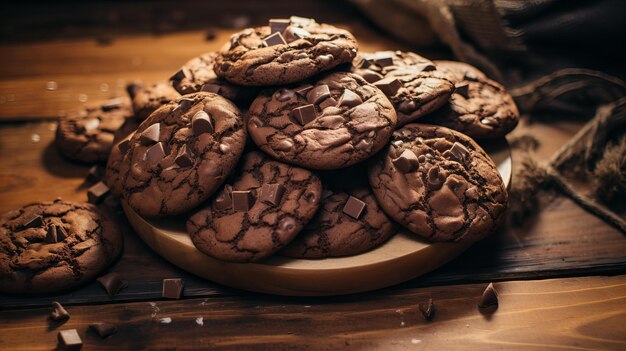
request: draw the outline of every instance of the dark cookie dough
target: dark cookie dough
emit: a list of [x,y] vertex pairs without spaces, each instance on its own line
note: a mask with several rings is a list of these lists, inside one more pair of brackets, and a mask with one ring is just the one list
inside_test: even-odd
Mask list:
[[381,88],[392,102],[397,112],[398,127],[420,118],[445,105],[454,90],[454,85],[442,71],[438,69],[434,63],[427,59],[414,53],[398,51],[383,51],[372,54],[361,53],[354,61],[353,71],[361,75],[369,82]]
[[137,120],[142,121],[146,119],[150,114],[163,105],[180,97],[179,93],[166,82],[157,83],[149,85],[145,85],[141,83],[132,83],[127,86],[127,90],[132,102],[133,109]]
[[[234,173],[235,177],[232,182],[232,188],[227,186],[213,198],[211,207],[199,211],[187,221],[187,230],[195,246],[201,251],[220,260],[236,262],[246,262],[255,261],[271,255],[289,243],[312,218],[319,206],[322,189],[321,181],[308,170],[274,161],[260,152],[252,152],[244,155],[240,168]],[[247,203],[251,205],[248,211],[235,209],[241,205],[235,198],[235,192],[250,190],[251,199]],[[279,186],[283,188],[275,198],[275,202],[268,201],[264,194],[264,186]]]
[[112,193],[119,196],[122,192],[123,186],[120,174],[121,166],[124,158],[125,152],[128,148],[129,142],[134,133],[131,134],[114,145],[111,150],[102,180],[109,188]]
[[115,223],[91,204],[69,202],[57,200],[53,202],[36,203],[0,215],[0,293],[37,294],[50,293],[70,289],[95,278],[119,256],[124,243]]
[[256,28],[249,28],[232,36],[229,49],[218,56],[214,67],[216,74],[232,83],[249,86],[256,86],[279,85],[298,82],[344,63],[350,62],[355,56],[357,52],[357,43],[355,38],[347,31],[325,24],[319,24],[313,20],[297,17],[291,17],[290,25],[270,38],[271,30],[270,25]]
[[130,104],[127,100],[119,98],[108,101],[98,107],[89,107],[60,119],[57,127],[55,143],[60,153],[65,157],[72,160],[87,163],[93,163],[106,162],[111,149],[116,140],[120,140],[136,129],[137,123],[134,119]]
[[483,238],[493,232],[503,220],[507,203],[507,192],[495,164],[485,152],[470,138],[460,133],[444,127],[422,124],[409,124],[395,132],[389,146],[370,163],[369,174],[370,183],[381,207],[389,215],[412,232],[434,241],[473,241]]
[[382,148],[388,141],[396,123],[396,115],[392,105],[380,90],[369,84],[356,74],[340,72],[328,74],[318,81],[287,88],[264,90],[252,104],[248,112],[247,125],[251,137],[261,150],[280,160],[314,169],[334,169],[348,166],[365,160]]
[[183,213],[195,207],[212,195],[219,187],[234,167],[243,151],[246,135],[240,112],[234,104],[219,95],[202,92],[184,96],[163,106],[151,114],[140,126],[129,142],[129,147],[120,165],[120,175],[123,180],[122,196],[135,211],[144,216],[163,216]]
[[[320,258],[356,255],[370,250],[382,244],[396,232],[397,226],[380,208],[368,184],[364,167],[350,167],[337,172],[327,172],[321,175],[324,185],[324,191],[320,207],[314,218],[307,225],[301,233],[286,247],[281,251],[283,255],[296,258]],[[348,214],[346,204],[351,196],[365,203],[365,206],[357,219]]]
[[470,65],[461,62],[445,61],[436,61],[437,67],[444,72],[455,85],[456,89],[448,104],[425,118],[424,122],[441,125],[461,132],[475,139],[496,138],[502,137],[514,129],[519,121],[519,112],[512,97],[502,85],[490,79],[482,72]]

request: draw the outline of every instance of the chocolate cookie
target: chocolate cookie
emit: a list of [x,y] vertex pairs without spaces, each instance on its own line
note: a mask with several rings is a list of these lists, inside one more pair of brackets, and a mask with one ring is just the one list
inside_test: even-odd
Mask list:
[[396,232],[397,226],[380,208],[367,182],[364,169],[351,167],[337,172],[332,172],[322,175],[324,190],[319,211],[298,236],[280,252],[285,256],[297,258],[320,258],[356,255],[370,250],[380,245],[388,239]]
[[495,164],[485,152],[470,138],[460,133],[444,127],[422,124],[410,124],[394,132],[390,146],[378,155],[369,167],[369,180],[378,201],[385,212],[412,232],[434,241],[472,241],[480,239],[492,233],[503,220],[507,202],[507,192]]
[[224,80],[218,78],[213,69],[218,52],[210,52],[194,58],[189,61],[178,71],[170,78],[172,85],[180,94],[184,95],[202,91],[214,93],[221,95],[234,102],[249,103],[255,96],[257,89],[232,84]]
[[149,85],[145,85],[141,83],[132,83],[127,85],[127,90],[132,102],[133,109],[137,120],[141,121],[145,120],[148,116],[158,108],[167,103],[180,97],[179,93],[167,83],[163,82]]
[[445,105],[454,90],[454,85],[443,72],[439,70],[433,62],[415,53],[398,51],[382,51],[371,54],[362,53],[354,61],[353,71],[362,76],[369,82],[380,88],[392,102],[397,112],[398,127],[420,118]]
[[121,165],[124,159],[125,154],[128,149],[130,139],[131,139],[134,133],[131,134],[114,145],[108,158],[104,174],[102,180],[109,188],[112,193],[119,196],[122,192],[123,186],[121,175],[120,176]]
[[196,213],[187,221],[187,230],[195,246],[204,253],[221,260],[235,262],[251,262],[270,256],[289,243],[312,218],[319,206],[322,189],[321,181],[308,170],[289,165],[273,160],[258,151],[249,153],[244,156],[240,167],[234,174],[231,185],[226,185],[211,202],[211,206]]
[[502,137],[514,129],[519,121],[519,112],[511,95],[507,93],[505,88],[498,83],[490,79],[482,72],[470,65],[461,62],[445,61],[437,61],[436,66],[443,71],[454,84],[456,88],[447,105],[427,117],[423,122],[441,125],[459,131],[475,139],[494,138]]
[[121,139],[130,133],[137,127],[137,123],[133,120],[133,113],[127,99],[118,98],[110,100],[96,107],[90,107],[71,113],[67,116],[60,119],[57,127],[55,144],[60,153],[65,157],[72,160],[87,163],[105,162],[115,141]]
[[252,104],[248,112],[247,119],[248,130],[252,139],[263,151],[280,160],[314,169],[334,169],[348,166],[363,161],[385,146],[396,124],[396,115],[392,105],[382,92],[354,73],[337,72],[329,74],[317,81],[296,86],[262,91]]
[[229,49],[218,56],[214,67],[216,75],[233,83],[248,86],[257,86],[280,85],[298,82],[344,63],[350,62],[355,56],[357,52],[357,46],[356,39],[347,31],[325,24],[319,24],[312,19],[292,16],[289,20],[270,20],[270,25],[256,28],[249,28],[232,36]]
[[211,93],[202,92],[186,95],[164,105],[151,114],[140,126],[129,142],[128,147],[120,166],[120,174],[123,180],[123,197],[134,210],[144,216],[163,216],[183,213],[193,208],[211,196],[219,187],[234,167],[243,151],[246,135],[240,112],[235,105],[221,96]]
[[116,226],[108,217],[91,204],[66,202],[59,199],[52,202],[36,203],[0,215],[0,293],[37,294],[50,293],[70,289],[95,278],[120,255],[123,244],[123,239]]

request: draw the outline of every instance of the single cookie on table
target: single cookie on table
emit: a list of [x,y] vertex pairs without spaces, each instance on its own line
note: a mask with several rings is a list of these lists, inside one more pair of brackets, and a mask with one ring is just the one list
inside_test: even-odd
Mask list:
[[447,75],[450,80],[454,83],[456,88],[447,105],[430,115],[425,117],[424,122],[440,125],[459,131],[475,139],[499,138],[504,136],[515,128],[519,120],[519,112],[513,98],[502,85],[488,78],[485,74],[469,64],[451,61],[435,61],[437,67]]
[[315,20],[293,16],[289,19],[282,19],[270,20],[270,25],[256,28],[249,28],[232,36],[229,49],[218,56],[214,67],[216,75],[232,83],[248,86],[257,86],[280,85],[298,82],[352,60],[357,52],[357,42],[353,35],[347,31],[327,24],[319,24]]
[[96,107],[88,107],[77,112],[71,113],[59,120],[56,133],[55,143],[60,153],[65,157],[72,160],[87,163],[93,163],[106,162],[111,149],[116,140],[120,140],[136,129],[137,124],[133,117],[133,112],[127,99],[119,98],[107,101]]
[[132,104],[136,119],[143,122],[150,114],[163,105],[173,100],[177,99],[180,95],[170,84],[163,82],[147,85],[140,83],[131,83],[127,85],[127,91],[132,101]]
[[121,169],[121,165],[124,159],[126,152],[129,148],[129,144],[130,140],[134,134],[134,132],[114,145],[108,158],[102,181],[105,183],[112,193],[118,196],[121,195],[123,187],[122,178],[120,173]]
[[201,210],[191,216],[187,223],[187,230],[195,246],[204,253],[221,260],[235,262],[249,262],[256,261],[274,254],[290,242],[312,218],[319,206],[322,189],[321,181],[310,171],[273,160],[259,151],[245,154],[240,165],[233,175],[232,181],[227,185],[212,199],[210,207]]
[[202,91],[214,93],[218,94],[234,102],[247,104],[254,98],[257,91],[255,88],[235,85],[217,77],[213,69],[217,55],[218,57],[218,52],[210,52],[194,58],[189,61],[178,71],[170,78],[172,85],[180,94],[184,95]]
[[320,175],[322,179],[324,188],[320,208],[315,216],[292,242],[279,253],[283,255],[296,258],[321,258],[347,256],[361,254],[377,247],[386,241],[396,232],[397,226],[380,208],[367,181],[366,168],[360,165],[340,170],[324,172]]
[[115,223],[92,204],[67,202],[58,199],[53,202],[34,203],[0,215],[0,293],[41,294],[67,290],[94,279],[120,255],[123,245],[123,239]]
[[234,167],[243,152],[246,135],[240,111],[233,103],[218,95],[211,93],[202,92],[186,95],[164,105],[151,114],[140,126],[128,143],[128,147],[121,163],[119,175],[123,185],[122,196],[135,211],[144,216],[163,216],[183,213],[195,207],[208,198],[217,190]]
[[421,56],[411,52],[393,51],[380,51],[372,54],[360,53],[354,61],[353,71],[361,76],[366,80],[380,88],[392,102],[397,112],[398,127],[418,119],[440,108],[446,104],[454,89],[454,85],[444,73],[431,61]]
[[415,234],[436,241],[472,241],[481,239],[493,232],[503,220],[507,204],[507,192],[496,165],[480,146],[467,136],[445,127],[423,124],[409,124],[393,133],[391,144],[370,163],[369,172],[369,180],[379,204],[387,214]]
[[249,133],[252,139],[261,150],[282,161],[314,169],[335,169],[345,167],[362,161],[372,156],[387,143],[396,125],[396,114],[391,104],[381,91],[356,74],[341,72],[334,72],[310,83],[303,83],[297,86],[263,90],[251,105],[247,115],[247,124]]

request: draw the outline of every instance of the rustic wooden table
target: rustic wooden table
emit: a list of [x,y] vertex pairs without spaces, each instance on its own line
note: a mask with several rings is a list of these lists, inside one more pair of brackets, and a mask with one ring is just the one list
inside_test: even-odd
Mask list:
[[[130,281],[130,286],[111,300],[96,282],[69,293],[52,296],[0,296],[0,349],[55,349],[57,330],[76,328],[84,341],[84,349],[139,349],[212,348],[239,350],[282,349],[468,349],[626,349],[626,237],[566,199],[555,194],[542,196],[541,211],[521,228],[504,227],[497,234],[475,245],[458,259],[428,275],[391,288],[363,294],[329,298],[289,298],[263,295],[234,290],[190,275],[156,256],[121,219],[126,244],[122,258],[111,269]],[[81,40],[2,46],[0,72],[0,211],[6,211],[34,201],[50,200],[60,196],[67,200],[86,201],[84,178],[89,167],[70,163],[58,156],[53,144],[56,117],[83,104],[124,94],[125,82],[136,79],[152,82],[165,79],[190,57],[218,48],[233,31],[217,30],[215,39],[207,42],[202,31],[158,36],[153,35],[117,37],[110,43]],[[546,159],[580,127],[579,123],[561,121],[548,124],[524,122],[510,137],[531,133],[540,140],[537,156]],[[364,50],[410,49],[388,39],[359,23],[350,25]],[[500,307],[493,315],[481,315],[476,305],[487,283],[494,282],[500,294]],[[185,280],[185,297],[178,301],[160,299],[162,278],[180,277]],[[85,329],[93,321],[109,322],[118,326],[119,332],[104,341]],[[61,326],[47,321],[52,300],[61,301],[72,317]],[[433,321],[423,320],[417,305],[432,297],[437,308]],[[514,168],[519,164],[519,151],[513,150]],[[57,82],[57,87],[50,90],[47,82]]]

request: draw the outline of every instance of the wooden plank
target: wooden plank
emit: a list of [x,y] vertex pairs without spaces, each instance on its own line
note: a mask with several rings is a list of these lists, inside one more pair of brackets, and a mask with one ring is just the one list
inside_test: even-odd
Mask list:
[[[560,349],[595,350],[623,350],[626,346],[626,276],[614,276],[495,283],[500,303],[494,314],[481,314],[476,306],[486,284],[434,287],[403,291],[393,290],[347,297],[316,299],[306,298],[278,298],[259,295],[249,295],[242,298],[227,297],[173,301],[151,301],[108,305],[66,306],[71,318],[62,325],[51,324],[47,319],[50,307],[0,312],[0,349],[31,350],[50,349],[56,346],[56,333],[60,330],[77,329],[87,349],[146,349],[205,348],[227,350],[334,350],[340,348],[394,350],[422,349],[467,350],[537,350]],[[103,341],[87,330],[87,325],[94,322],[105,322],[117,325],[118,333]],[[417,306],[431,297],[434,301],[436,311],[432,322],[424,321]]]

